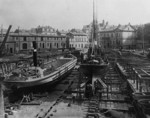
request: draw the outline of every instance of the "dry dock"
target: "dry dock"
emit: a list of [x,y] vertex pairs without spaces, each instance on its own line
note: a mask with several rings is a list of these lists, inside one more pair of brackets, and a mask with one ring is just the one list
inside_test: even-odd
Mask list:
[[[11,104],[11,111],[7,104],[5,110],[9,115],[6,116],[9,118],[112,118],[110,117],[119,118],[146,118],[150,117],[146,113],[138,103],[133,96],[133,93],[137,91],[144,90],[144,88],[141,88],[139,79],[136,79],[138,76],[141,77],[137,69],[133,75],[133,71],[137,68],[131,68],[131,66],[125,59],[123,60],[117,56],[114,57],[118,60],[109,58],[110,64],[109,69],[106,75],[102,80],[102,82],[98,83],[98,87],[102,87],[101,89],[97,89],[94,93],[89,93],[87,98],[85,94],[85,89],[86,77],[81,73],[78,64],[72,71],[72,72],[56,85],[45,87],[48,88],[42,91],[42,92],[37,89],[37,92],[32,92],[32,89],[29,94],[33,93],[32,94],[32,99],[28,99],[25,95],[23,100],[21,99],[15,103]],[[16,103],[17,105],[19,107],[16,107]]]

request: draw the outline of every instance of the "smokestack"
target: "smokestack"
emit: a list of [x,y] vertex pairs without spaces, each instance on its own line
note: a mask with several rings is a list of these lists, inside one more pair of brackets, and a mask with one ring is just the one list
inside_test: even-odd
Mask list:
[[108,20],[106,23],[106,26],[108,26]]
[[33,43],[33,61],[35,68],[37,65],[37,46],[36,41],[31,42]]
[[105,20],[103,20],[102,24],[104,27],[105,23]]

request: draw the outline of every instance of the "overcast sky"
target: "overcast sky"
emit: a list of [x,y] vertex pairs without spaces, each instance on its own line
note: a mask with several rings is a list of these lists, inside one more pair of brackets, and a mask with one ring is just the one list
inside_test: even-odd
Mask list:
[[[8,27],[8,25],[12,24],[14,29],[15,28],[19,27],[18,26],[21,28],[25,28],[30,29],[28,28],[36,27],[39,25],[48,25],[53,27],[57,29],[65,29],[65,30],[73,28],[82,28],[83,25],[89,24],[92,20],[92,0],[0,0],[0,25],[4,24],[3,25],[3,27]],[[120,24],[128,24],[129,22],[134,25],[137,24],[141,24],[150,22],[150,0],[97,0],[98,21],[102,21],[103,19],[109,22],[109,24],[115,25]]]

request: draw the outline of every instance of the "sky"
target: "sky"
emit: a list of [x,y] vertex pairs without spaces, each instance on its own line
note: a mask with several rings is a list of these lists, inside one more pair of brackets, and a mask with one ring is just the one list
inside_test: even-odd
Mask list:
[[[18,27],[22,29],[28,29],[39,26],[51,26],[55,28],[55,29],[66,30],[74,28],[80,29],[85,25],[89,24],[92,20],[92,5],[93,1],[91,0],[0,0],[0,26],[7,27],[11,24],[12,25],[14,29]],[[109,24],[114,25],[122,24],[122,25],[130,23],[134,25],[148,23],[150,22],[150,0],[97,0],[96,4],[97,8],[97,17],[98,21],[102,22],[103,19],[109,22]]]

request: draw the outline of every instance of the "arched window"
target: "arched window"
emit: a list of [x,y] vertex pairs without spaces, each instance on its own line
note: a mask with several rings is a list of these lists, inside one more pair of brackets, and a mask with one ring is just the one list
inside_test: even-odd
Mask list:
[[22,46],[23,49],[27,49],[27,43],[23,43]]

